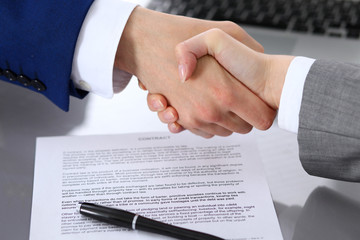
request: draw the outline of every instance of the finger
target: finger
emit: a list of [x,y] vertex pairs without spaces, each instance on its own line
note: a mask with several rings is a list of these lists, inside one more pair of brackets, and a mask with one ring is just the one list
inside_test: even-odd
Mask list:
[[189,78],[190,78],[195,69],[196,69],[197,59],[207,54],[207,46],[204,42],[203,38],[205,37],[205,32],[178,44],[175,48],[176,58],[178,63],[179,73],[180,78],[181,82],[185,82]]
[[139,88],[145,91],[147,90],[147,89],[143,83],[142,83],[140,79],[138,79],[138,84]]
[[178,63],[179,69],[179,73],[181,81],[184,82],[189,78],[190,78],[196,67],[197,59],[203,56],[208,54],[208,46],[205,41],[208,31],[207,31],[178,44],[175,49],[176,57]]
[[163,95],[159,94],[155,94],[149,93],[147,96],[147,103],[150,110],[155,112],[164,111],[167,107],[167,101],[165,97]]
[[252,130],[253,126],[232,112],[228,112],[224,118],[220,121],[217,124],[229,130],[230,131],[242,134],[244,134],[248,133]]
[[178,114],[176,110],[172,107],[170,106],[165,109],[165,110],[158,112],[158,116],[160,120],[161,121],[168,124],[176,122],[179,118],[178,119]]
[[231,111],[245,121],[256,128],[260,130],[265,130],[270,128],[276,116],[276,111],[270,107],[263,101],[257,96],[251,92],[248,88],[241,84],[239,84],[234,87],[233,104],[231,107]]
[[[193,37],[183,42],[178,44],[175,49],[176,57],[178,64],[179,68],[179,72],[180,78],[182,82],[186,81],[193,73],[196,67],[197,59],[203,57],[201,56],[210,55],[216,59],[222,61],[220,63],[223,67],[227,69],[227,65],[234,62],[233,59],[236,58],[236,54],[240,54],[239,47],[243,50],[242,44],[239,44],[236,40],[226,33],[219,29],[212,29],[207,31]],[[226,58],[222,57],[225,52]]]
[[232,134],[234,132],[230,130],[223,127],[216,123],[208,122],[201,121],[196,124],[196,127],[187,127],[187,125],[182,123],[180,119],[178,122],[180,124],[187,129],[191,131],[191,130],[195,129],[197,132],[201,132],[202,136],[208,135],[215,136],[213,135],[220,136],[228,136]]
[[176,122],[168,124],[168,128],[170,132],[175,133],[179,133],[185,130],[185,128],[184,128],[179,124]]
[[209,139],[210,138],[214,137],[214,135],[204,132],[198,129],[187,129],[194,134],[202,137],[205,138]]
[[201,132],[215,136],[224,136],[222,137],[230,136],[233,132],[217,124],[213,123],[208,123],[203,125],[198,128]]

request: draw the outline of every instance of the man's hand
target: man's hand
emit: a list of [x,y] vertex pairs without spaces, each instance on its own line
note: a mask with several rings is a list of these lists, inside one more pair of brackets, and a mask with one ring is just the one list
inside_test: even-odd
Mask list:
[[134,10],[127,24],[120,42],[114,66],[137,76],[150,93],[158,93],[166,96],[169,104],[177,110],[179,124],[196,134],[206,137],[217,135],[226,136],[234,132],[247,133],[254,126],[260,129],[269,128],[275,116],[275,111],[268,106],[247,88],[235,79],[226,71],[211,57],[203,58],[198,63],[198,68],[192,77],[193,81],[189,81],[185,84],[181,83],[178,74],[178,67],[174,51],[177,44],[197,34],[215,27],[221,28],[227,33],[257,51],[263,52],[262,46],[254,40],[239,27],[233,23],[225,22],[213,22],[159,13],[139,7]]
[[290,63],[294,57],[292,56],[269,55],[255,51],[233,38],[220,29],[212,29],[207,31],[181,43],[176,46],[176,54],[180,71],[180,79],[184,82],[191,77],[196,67],[198,59],[207,55],[213,56],[226,70],[260,97],[274,109],[278,109],[282,90],[287,70]]

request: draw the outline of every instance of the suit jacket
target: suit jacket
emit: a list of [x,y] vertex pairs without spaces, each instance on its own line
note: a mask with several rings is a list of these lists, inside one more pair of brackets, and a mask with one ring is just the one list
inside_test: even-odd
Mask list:
[[94,0],[59,0],[55,1],[41,0],[0,0],[0,29],[1,33],[0,42],[0,79],[6,81],[40,92],[64,110],[68,110],[69,102],[69,96],[84,97],[86,93],[75,89],[70,78],[73,56],[78,35],[87,12],[93,1]]
[[316,60],[311,68],[305,82],[303,96],[300,113],[298,138],[300,157],[303,166],[309,174],[330,178],[349,181],[360,181],[360,65],[324,60]]

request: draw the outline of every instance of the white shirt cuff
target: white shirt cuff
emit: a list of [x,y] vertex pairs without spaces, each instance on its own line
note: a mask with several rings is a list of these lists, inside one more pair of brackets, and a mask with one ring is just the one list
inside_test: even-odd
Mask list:
[[298,132],[299,120],[299,116],[302,98],[304,85],[307,76],[311,67],[315,60],[310,58],[302,57],[295,57],[290,64],[286,76],[280,100],[278,115],[278,124],[280,128],[296,133]]
[[95,0],[91,6],[83,23],[77,42],[73,60],[71,78],[77,88],[94,93],[102,97],[111,98],[114,92],[118,92],[122,90],[130,80],[131,75],[125,72],[119,71],[114,71],[114,62],[117,49],[121,36],[129,17],[137,4],[118,0]]

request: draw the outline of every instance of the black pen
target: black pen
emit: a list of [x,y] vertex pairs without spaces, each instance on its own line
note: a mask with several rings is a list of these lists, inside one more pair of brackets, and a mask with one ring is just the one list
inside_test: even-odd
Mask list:
[[81,214],[100,221],[127,228],[135,230],[140,230],[148,232],[155,233],[179,239],[196,240],[223,240],[225,239],[208,234],[174,226],[169,224],[164,223],[154,220],[123,210],[102,206],[96,204],[83,202],[79,202],[77,209]]

